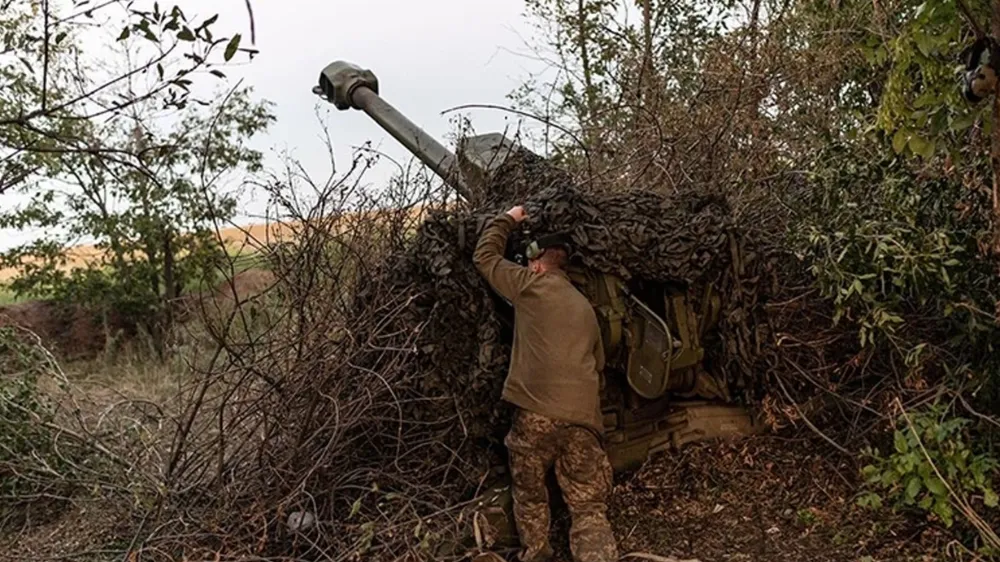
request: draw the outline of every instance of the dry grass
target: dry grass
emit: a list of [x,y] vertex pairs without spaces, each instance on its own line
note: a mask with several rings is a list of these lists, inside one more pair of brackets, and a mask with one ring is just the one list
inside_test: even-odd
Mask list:
[[190,358],[178,355],[161,363],[150,358],[148,353],[144,353],[138,350],[117,353],[113,361],[103,357],[97,359],[73,362],[65,366],[66,374],[80,390],[84,392],[99,405],[106,406],[118,400],[145,400],[162,405],[172,402],[183,384],[192,378],[187,362]]

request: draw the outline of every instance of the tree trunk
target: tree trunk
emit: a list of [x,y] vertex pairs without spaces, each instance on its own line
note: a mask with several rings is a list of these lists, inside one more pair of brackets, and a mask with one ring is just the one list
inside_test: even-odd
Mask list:
[[640,102],[649,102],[653,101],[652,97],[653,91],[653,86],[652,31],[653,24],[652,19],[651,0],[644,0],[643,5],[643,23],[644,43],[643,64],[642,75],[643,79],[638,86],[641,90],[640,98]]
[[[1000,86],[993,95],[993,127],[991,137],[991,165],[993,174],[992,197],[993,223],[993,239],[992,250],[995,257],[1000,257]],[[991,20],[991,36],[1000,38],[1000,0],[994,0]]]
[[635,84],[634,99],[636,107],[632,108],[631,120],[632,124],[631,131],[632,141],[637,149],[641,150],[645,156],[630,163],[629,172],[633,182],[650,181],[655,184],[659,180],[650,176],[650,172],[655,174],[656,167],[648,166],[644,160],[651,159],[658,150],[661,140],[651,132],[657,130],[647,121],[659,119],[657,92],[655,87],[656,81],[653,58],[653,25],[652,0],[642,0],[642,40],[638,76]]
[[154,350],[158,359],[162,361],[165,356],[162,296],[160,297],[162,271],[157,267],[159,259],[159,249],[155,235],[151,233],[146,239],[145,243],[148,262],[150,266],[149,271],[149,279],[152,301],[146,304],[153,307],[153,313],[146,321]]
[[164,258],[164,291],[163,314],[164,320],[163,335],[164,339],[172,335],[174,322],[173,308],[176,304],[176,300],[178,296],[178,289],[176,281],[175,262],[172,241],[173,235],[172,231],[168,228],[164,235],[163,260]]
[[596,112],[596,94],[593,87],[592,72],[589,55],[586,7],[586,0],[578,0],[577,11],[578,35],[577,39],[584,82],[584,103],[583,118],[584,138],[589,150],[594,150],[597,136],[594,130],[594,123],[593,119]]

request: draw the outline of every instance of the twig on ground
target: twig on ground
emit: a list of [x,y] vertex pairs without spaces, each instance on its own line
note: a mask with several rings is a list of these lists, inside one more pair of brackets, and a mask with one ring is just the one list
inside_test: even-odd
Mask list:
[[824,433],[808,419],[788,392],[779,374],[775,374],[774,379],[777,380],[782,391],[799,416],[807,425],[811,430],[826,441],[844,455],[850,457],[854,456],[846,449]]

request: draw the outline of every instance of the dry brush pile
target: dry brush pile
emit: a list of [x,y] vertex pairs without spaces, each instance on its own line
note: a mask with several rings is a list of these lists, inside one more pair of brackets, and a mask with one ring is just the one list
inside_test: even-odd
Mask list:
[[272,254],[277,283],[255,300],[216,314],[212,332],[219,350],[202,365],[198,384],[188,390],[188,409],[180,418],[163,475],[168,489],[158,511],[162,527],[141,541],[149,549],[196,548],[228,555],[295,556],[303,559],[442,560],[463,555],[471,545],[468,504],[491,480],[491,468],[504,465],[500,445],[509,411],[498,401],[509,354],[495,298],[471,263],[478,235],[491,219],[514,204],[527,204],[531,231],[571,230],[580,260],[594,268],[632,278],[690,283],[696,292],[709,282],[722,291],[724,306],[719,337],[711,350],[714,368],[727,377],[737,396],[755,402],[766,386],[760,367],[770,338],[762,304],[774,289],[770,263],[736,222],[725,199],[714,194],[662,195],[640,190],[604,190],[527,154],[504,165],[493,188],[476,204],[443,205],[420,181],[378,198],[367,196],[358,181],[338,180],[316,187],[316,199],[307,203],[290,197],[300,179],[290,174],[267,186],[298,232]]

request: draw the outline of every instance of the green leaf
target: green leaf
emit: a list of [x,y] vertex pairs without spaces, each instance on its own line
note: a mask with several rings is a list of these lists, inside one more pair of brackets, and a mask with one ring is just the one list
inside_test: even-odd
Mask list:
[[983,471],[983,467],[978,463],[974,463],[970,468],[975,484],[981,486],[985,483],[985,475]]
[[900,473],[895,470],[887,470],[882,473],[881,482],[884,487],[888,487],[894,485],[899,482],[900,478]]
[[950,125],[950,129],[953,131],[964,131],[976,123],[976,115],[971,113],[968,114],[962,115],[955,118]]
[[926,57],[932,56],[934,49],[934,38],[925,34],[921,33],[914,37],[918,50]]
[[905,454],[908,450],[908,444],[905,436],[902,432],[897,430],[894,434],[894,445],[897,452],[901,454]]
[[1000,501],[996,492],[991,489],[986,489],[984,492],[984,504],[988,507],[996,507]]
[[225,74],[221,71],[217,69],[214,69],[210,71],[211,74],[220,78],[225,78]]
[[200,25],[198,29],[205,29],[216,22],[220,15],[216,14],[211,17],[207,19]]
[[131,30],[130,27],[126,26],[122,31],[117,40],[121,41],[125,40],[129,38],[131,34]]
[[899,129],[894,135],[892,141],[892,145],[894,150],[897,154],[901,153],[906,146],[909,139],[909,134],[903,129]]
[[916,498],[922,488],[922,484],[921,480],[918,476],[914,475],[910,477],[905,490],[906,498],[908,502],[913,502]]
[[861,507],[875,509],[880,509],[882,505],[881,499],[876,493],[867,492],[858,497],[856,501],[857,505]]
[[945,486],[942,481],[935,476],[931,476],[930,478],[925,479],[924,483],[929,491],[936,496],[947,496],[947,490]]
[[177,33],[177,39],[185,41],[194,41],[195,37],[191,30],[187,27],[184,27],[181,32]]
[[224,57],[227,62],[232,59],[232,58],[238,50],[241,39],[241,34],[235,34],[229,42],[225,50]]
[[920,137],[921,136],[913,135],[909,140],[908,146],[914,153],[919,155],[925,159],[930,159],[933,155],[935,147],[934,142]]
[[938,98],[934,91],[932,90],[924,93],[917,98],[913,103],[913,108],[921,108],[929,106],[936,106],[939,102]]
[[353,502],[351,511],[349,515],[348,514],[348,519],[352,518],[360,511],[362,499],[363,498],[359,497]]
[[948,499],[939,499],[935,503],[932,511],[941,518],[945,525],[950,528],[953,524],[954,521],[953,516],[953,510]]
[[862,474],[866,481],[870,483],[878,481],[880,477],[879,473],[878,468],[873,465],[866,465],[862,470]]

